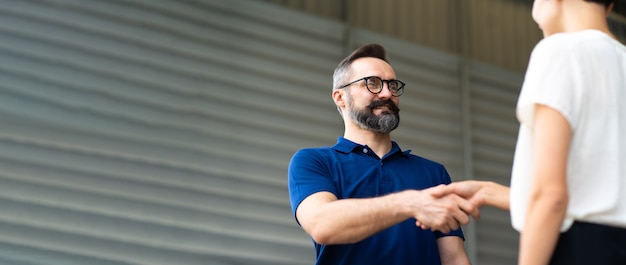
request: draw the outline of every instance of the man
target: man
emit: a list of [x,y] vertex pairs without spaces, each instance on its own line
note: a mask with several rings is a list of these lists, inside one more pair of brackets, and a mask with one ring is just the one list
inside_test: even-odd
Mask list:
[[626,264],[626,139],[626,106],[623,101],[626,97],[626,47],[617,41],[609,29],[607,19],[615,0],[534,0],[532,17],[544,33],[544,38],[533,50],[517,106],[517,112],[520,128],[514,159],[510,189],[492,182],[470,181],[456,183],[439,189],[438,196],[454,192],[470,199],[475,203],[491,205],[504,209],[510,209],[513,227],[521,232],[520,243],[519,264],[557,264]]
[[[434,199],[427,188],[450,182],[450,177],[442,165],[401,150],[397,143],[392,142],[390,134],[399,124],[399,98],[404,88],[404,83],[396,79],[395,71],[387,61],[384,47],[372,43],[359,48],[340,62],[334,72],[332,98],[342,116],[345,126],[344,134],[333,147],[309,148],[300,150],[294,154],[289,166],[289,189],[292,209],[297,221],[313,239],[317,258],[316,264],[469,264],[463,243],[463,234],[459,227],[469,221],[468,212],[477,218],[478,212],[473,205],[455,194]],[[415,224],[416,219],[429,225],[433,230],[423,230]]]

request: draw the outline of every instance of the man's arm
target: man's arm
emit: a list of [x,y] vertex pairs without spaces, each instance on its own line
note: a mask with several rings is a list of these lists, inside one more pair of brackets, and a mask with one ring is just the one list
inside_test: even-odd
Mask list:
[[408,190],[374,198],[352,199],[345,199],[339,200],[330,192],[320,192],[312,194],[302,201],[296,211],[296,217],[303,228],[318,244],[342,244],[358,242],[372,235],[409,218],[415,218],[429,224],[433,230],[439,230],[445,233],[457,229],[462,225],[469,222],[468,213],[477,216],[479,210],[466,200],[454,194],[437,198],[433,197],[428,190]]
[[440,255],[441,263],[443,265],[470,265],[470,262],[465,250],[463,240],[461,237],[455,236],[445,236],[437,239],[437,242]]

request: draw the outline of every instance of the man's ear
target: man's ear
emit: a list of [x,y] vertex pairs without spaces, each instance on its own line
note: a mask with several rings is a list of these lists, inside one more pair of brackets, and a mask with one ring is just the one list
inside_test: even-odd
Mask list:
[[332,98],[334,102],[338,108],[344,108],[346,105],[344,92],[346,91],[344,90],[340,90],[336,89],[332,91]]

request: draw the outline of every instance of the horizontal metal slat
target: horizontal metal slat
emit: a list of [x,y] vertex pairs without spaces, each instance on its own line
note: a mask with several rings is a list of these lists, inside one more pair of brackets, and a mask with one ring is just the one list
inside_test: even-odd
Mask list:
[[152,264],[156,265],[177,264],[202,265],[208,262],[222,262],[226,264],[233,262],[248,264],[252,263],[265,265],[278,264],[284,265],[293,264],[309,264],[297,258],[286,256],[272,255],[271,250],[264,253],[258,253],[263,250],[247,252],[238,252],[236,248],[212,253],[208,248],[197,252],[194,247],[182,247],[164,248],[163,244],[151,245],[142,244],[136,241],[120,241],[104,240],[97,237],[82,236],[66,232],[47,230],[32,226],[0,222],[0,243],[5,242],[16,245],[27,245],[33,248],[43,249],[47,251],[89,256],[101,259],[110,259],[125,263],[136,264]]

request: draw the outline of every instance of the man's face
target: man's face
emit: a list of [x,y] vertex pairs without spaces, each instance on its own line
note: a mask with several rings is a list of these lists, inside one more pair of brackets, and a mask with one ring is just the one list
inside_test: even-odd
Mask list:
[[[380,93],[376,94],[371,93],[366,87],[365,81],[360,81],[350,86],[346,93],[346,98],[347,106],[344,113],[356,124],[361,128],[380,133],[389,133],[398,127],[399,123],[399,101],[398,97],[394,97],[388,89],[388,84],[385,83],[383,89]],[[395,73],[390,65],[382,60],[374,58],[362,58],[353,62],[351,69],[353,80],[368,76],[377,76],[384,80],[391,79],[395,79]]]

